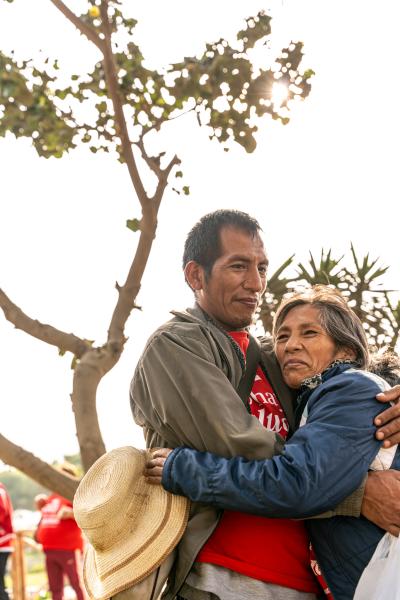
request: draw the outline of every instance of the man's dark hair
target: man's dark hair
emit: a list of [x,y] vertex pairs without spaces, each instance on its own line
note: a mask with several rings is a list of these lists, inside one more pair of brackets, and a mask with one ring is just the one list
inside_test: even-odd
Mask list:
[[232,227],[247,232],[251,237],[256,237],[262,230],[257,220],[246,213],[235,210],[221,209],[205,215],[196,223],[187,236],[184,248],[183,261],[183,270],[190,261],[194,261],[204,268],[206,275],[209,276],[215,262],[221,254],[221,246],[220,233],[222,228],[227,227]]

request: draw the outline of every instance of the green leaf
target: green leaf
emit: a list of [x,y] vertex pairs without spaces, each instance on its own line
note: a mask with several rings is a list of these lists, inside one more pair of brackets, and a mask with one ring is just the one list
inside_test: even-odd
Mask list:
[[104,101],[103,101],[96,105],[96,106],[99,112],[105,112],[107,109],[107,103]]
[[[302,71],[302,42],[290,43],[267,62],[271,66],[265,69],[253,67],[249,50],[255,46],[270,53],[268,45],[271,33],[271,17],[263,11],[248,18],[232,43],[222,38],[205,45],[203,52],[158,70],[145,67],[143,54],[132,36],[137,21],[124,16],[125,1],[111,0],[110,5],[110,26],[116,40],[123,39],[127,43],[117,42],[113,49],[113,57],[117,66],[119,94],[126,114],[139,136],[150,129],[157,133],[163,125],[191,111],[195,113],[199,126],[209,128],[210,138],[220,143],[226,153],[234,141],[249,153],[256,149],[255,131],[266,114],[284,125],[289,121],[291,99],[306,99],[311,89],[312,69]],[[122,165],[126,160],[120,148],[120,143],[103,65],[100,61],[88,70],[73,74],[61,73],[64,63],[53,59],[35,65],[33,60],[17,62],[0,52],[0,105],[4,106],[0,123],[0,138],[10,131],[16,136],[30,138],[38,154],[44,157],[62,157],[68,150],[87,142],[92,154],[102,150],[115,156]],[[88,0],[85,13],[79,16],[83,22],[101,34],[101,19],[97,18],[100,0]],[[278,110],[271,101],[272,88],[277,79],[287,86],[288,98]],[[186,185],[180,192],[189,196],[190,187]],[[180,170],[174,174],[177,179],[182,179],[184,173]],[[68,74],[70,86],[61,85]],[[82,114],[88,114],[88,122],[82,122]]]
[[129,219],[126,221],[126,225],[131,231],[136,232],[140,230],[141,223],[139,219],[133,218],[135,219]]
[[182,190],[185,195],[189,195],[190,193],[190,187],[188,186],[183,186]]
[[307,69],[304,73],[303,76],[305,80],[306,80],[312,77],[313,76],[315,76],[315,72],[311,69]]

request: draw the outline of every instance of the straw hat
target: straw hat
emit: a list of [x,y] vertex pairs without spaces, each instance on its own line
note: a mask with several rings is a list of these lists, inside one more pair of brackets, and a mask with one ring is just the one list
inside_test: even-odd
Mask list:
[[90,598],[98,600],[104,600],[143,580],[163,562],[177,544],[184,532],[188,518],[189,502],[186,498],[174,495],[164,490],[162,486],[147,483],[143,473],[149,453],[132,447],[123,447],[111,451],[99,458],[88,471],[80,483],[74,498],[74,515],[88,542],[85,553],[83,572],[84,585]]

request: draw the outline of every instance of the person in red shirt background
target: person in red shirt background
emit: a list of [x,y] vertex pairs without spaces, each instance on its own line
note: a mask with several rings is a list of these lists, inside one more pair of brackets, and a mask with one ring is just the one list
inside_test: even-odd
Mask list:
[[[53,600],[63,600],[64,576],[67,575],[71,586],[76,594],[77,600],[85,600],[80,580],[80,561],[83,548],[83,541],[81,532],[74,518],[72,505],[70,501],[55,493],[48,496],[41,494],[35,497],[36,508],[41,511],[41,518],[35,536],[36,541],[42,545],[45,556],[49,587]],[[61,465],[60,470],[73,476],[77,476],[73,465]]]
[[4,485],[0,481],[0,600],[10,600],[5,588],[4,578],[8,557],[13,550],[13,546],[12,542],[14,537],[12,522],[12,517],[13,509],[10,497]]

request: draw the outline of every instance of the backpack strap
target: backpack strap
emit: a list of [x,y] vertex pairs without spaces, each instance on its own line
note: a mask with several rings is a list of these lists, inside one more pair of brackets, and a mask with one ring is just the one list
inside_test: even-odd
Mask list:
[[259,341],[251,335],[249,335],[249,344],[246,355],[246,367],[238,386],[237,392],[246,407],[247,411],[250,412],[250,409],[248,400],[254,381],[256,373],[261,357]]

